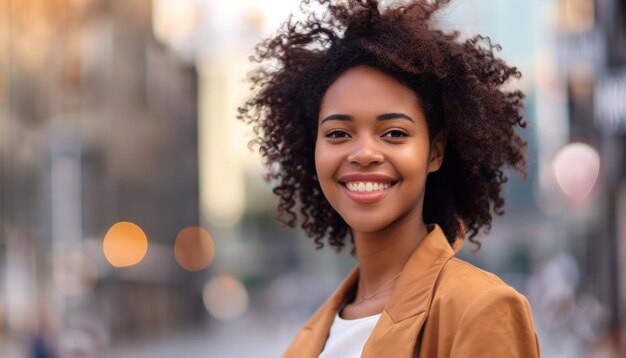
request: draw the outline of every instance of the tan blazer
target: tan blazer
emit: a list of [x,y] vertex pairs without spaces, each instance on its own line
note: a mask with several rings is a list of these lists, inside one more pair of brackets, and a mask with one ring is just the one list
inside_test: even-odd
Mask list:
[[[529,303],[524,297],[493,274],[484,271],[454,257],[455,251],[451,248],[439,226],[435,224],[433,229],[419,245],[408,260],[389,300],[362,351],[362,357],[472,357],[539,357],[539,343],[533,325]],[[318,357],[324,346],[335,314],[356,286],[359,271],[357,266],[324,304],[320,307],[304,325],[284,355],[288,358]]]

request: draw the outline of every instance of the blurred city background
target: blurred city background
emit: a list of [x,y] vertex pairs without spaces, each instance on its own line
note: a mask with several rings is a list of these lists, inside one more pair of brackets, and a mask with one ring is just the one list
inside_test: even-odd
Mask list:
[[[0,357],[279,357],[302,323],[336,287],[355,262],[349,254],[315,250],[313,242],[297,230],[282,229],[274,219],[276,202],[265,182],[259,157],[246,146],[252,130],[236,120],[237,108],[249,94],[245,76],[253,68],[248,59],[256,42],[272,34],[291,11],[297,12],[299,0],[0,0]],[[515,174],[506,186],[507,214],[495,220],[491,233],[480,238],[484,247],[475,254],[467,244],[460,256],[495,273],[529,297],[544,357],[624,357],[626,314],[626,0],[465,0],[455,2],[441,14],[441,24],[469,35],[482,33],[503,46],[500,55],[523,72],[522,79],[512,84],[527,93],[528,181],[522,182]]]

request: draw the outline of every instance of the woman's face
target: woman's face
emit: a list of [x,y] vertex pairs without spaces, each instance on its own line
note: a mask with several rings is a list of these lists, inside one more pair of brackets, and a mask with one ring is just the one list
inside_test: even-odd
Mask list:
[[425,185],[427,173],[438,170],[443,159],[445,140],[444,136],[436,136],[431,145],[429,140],[427,124],[415,92],[379,70],[368,66],[358,66],[346,71],[328,88],[321,103],[315,152],[315,162],[317,174],[323,193],[332,206],[355,232],[376,232],[404,219],[415,219],[421,221]]

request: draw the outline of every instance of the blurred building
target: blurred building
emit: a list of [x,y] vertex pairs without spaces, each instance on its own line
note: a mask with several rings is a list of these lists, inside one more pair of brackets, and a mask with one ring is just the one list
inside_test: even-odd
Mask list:
[[[275,199],[262,179],[261,160],[246,148],[251,128],[236,120],[237,108],[250,93],[244,80],[253,46],[276,29],[291,10],[297,12],[299,0],[204,1],[198,0],[26,0],[0,2],[0,356],[25,357],[24,348],[60,352],[62,356],[147,356],[278,356],[301,324],[336,287],[355,260],[346,253],[338,256],[327,247],[319,253],[300,230],[280,230],[274,219]],[[442,18],[444,24],[467,35],[484,34],[504,47],[498,54],[524,74],[514,85],[526,93],[528,129],[521,131],[529,143],[528,182],[522,183],[513,176],[505,189],[507,216],[497,219],[479,254],[470,253],[471,245],[464,247],[463,258],[496,273],[530,299],[544,357],[609,356],[618,351],[626,314],[626,100],[626,6],[623,0],[536,0],[526,1],[479,0],[453,2]],[[555,153],[568,142],[588,142],[600,154],[601,172],[590,196],[582,203],[570,204],[551,180]],[[148,237],[147,255],[135,266],[116,269],[103,254],[103,239],[113,224],[126,221],[138,225]],[[181,229],[191,226],[211,227],[218,253],[208,271],[184,272],[171,252]],[[206,331],[198,324],[209,316],[232,321],[221,326],[210,320]],[[240,345],[242,335],[253,343]]]
[[570,226],[575,237],[573,251],[583,265],[584,290],[592,293],[607,310],[606,324],[599,328],[599,334],[607,344],[622,352],[626,349],[624,333],[626,324],[626,98],[626,2],[622,0],[559,0],[557,29],[558,39],[558,63],[560,75],[564,80],[569,122],[569,142],[585,142],[597,149],[600,155],[601,169],[592,203]]
[[[155,39],[152,30],[152,2],[148,0],[129,0],[43,1],[0,2],[0,314],[1,332],[25,339],[28,335],[53,334],[58,349],[77,349],[164,332],[202,320],[204,311],[197,282],[201,274],[187,274],[176,264],[171,247],[180,229],[199,224],[197,117],[197,74],[193,63],[174,54]],[[110,226],[119,221],[133,222],[143,229],[149,241],[148,254],[136,267],[113,269],[102,256],[102,239]],[[58,269],[59,260],[69,253],[80,253],[85,257],[77,269]],[[79,295],[72,288],[87,286]]]

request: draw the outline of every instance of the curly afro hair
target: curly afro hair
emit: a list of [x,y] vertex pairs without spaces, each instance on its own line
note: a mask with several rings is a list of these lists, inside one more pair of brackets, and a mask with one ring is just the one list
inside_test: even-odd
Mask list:
[[434,16],[449,1],[441,0],[416,0],[408,4],[384,8],[375,0],[315,1],[324,9],[323,13],[311,10],[311,0],[302,0],[301,7],[307,16],[305,20],[288,19],[276,35],[260,43],[251,59],[260,64],[250,75],[252,95],[239,109],[239,119],[253,126],[256,137],[250,145],[256,145],[268,169],[266,179],[276,183],[273,192],[279,197],[278,220],[291,227],[297,226],[299,209],[301,226],[320,248],[324,246],[324,238],[339,251],[345,246],[346,236],[353,243],[350,228],[326,200],[317,181],[314,154],[320,104],[327,88],[347,69],[360,65],[372,66],[388,74],[416,92],[425,115],[431,139],[442,130],[446,131],[447,141],[443,164],[438,171],[429,174],[426,185],[423,214],[424,222],[439,224],[451,245],[467,231],[470,240],[480,248],[480,243],[474,238],[481,230],[490,231],[493,214],[504,215],[503,185],[508,179],[503,170],[507,167],[518,170],[525,177],[525,142],[515,131],[516,126],[525,127],[522,91],[506,91],[503,86],[511,77],[520,78],[520,72],[493,54],[500,46],[492,44],[490,39],[479,35],[462,41],[458,32],[445,33],[435,25]]

